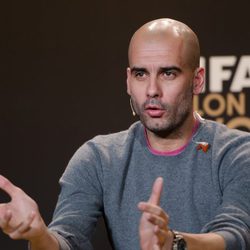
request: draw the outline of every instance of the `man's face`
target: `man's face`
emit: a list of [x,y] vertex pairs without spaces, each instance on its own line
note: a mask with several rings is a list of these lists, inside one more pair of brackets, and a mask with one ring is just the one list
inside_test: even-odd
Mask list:
[[174,39],[164,40],[160,39],[156,40],[144,41],[141,38],[141,41],[135,41],[130,51],[129,58],[130,66],[127,70],[127,90],[132,99],[133,105],[137,114],[147,129],[155,133],[170,133],[182,125],[185,121],[192,113],[192,104],[193,88],[194,70],[189,67],[187,61],[189,60],[184,60],[183,43],[180,39]]

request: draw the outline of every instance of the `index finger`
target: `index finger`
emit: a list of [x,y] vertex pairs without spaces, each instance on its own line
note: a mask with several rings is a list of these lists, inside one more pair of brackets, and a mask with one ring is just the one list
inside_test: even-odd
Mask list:
[[162,177],[158,177],[154,182],[152,189],[152,191],[149,199],[148,202],[153,204],[155,205],[159,205],[160,201],[160,199],[163,187],[163,179]]
[[6,193],[12,197],[16,189],[16,186],[9,181],[8,179],[1,175],[0,176],[0,189],[4,190]]

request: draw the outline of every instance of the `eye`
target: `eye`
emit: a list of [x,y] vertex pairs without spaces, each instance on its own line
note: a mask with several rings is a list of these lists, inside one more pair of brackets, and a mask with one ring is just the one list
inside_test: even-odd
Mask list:
[[146,72],[141,71],[139,71],[135,73],[135,76],[138,77],[143,77],[145,73]]
[[166,70],[162,72],[162,76],[166,79],[171,80],[175,79],[176,75],[177,77],[177,72],[174,70]]
[[146,76],[146,72],[142,70],[139,70],[134,72],[134,77],[138,80],[143,80]]

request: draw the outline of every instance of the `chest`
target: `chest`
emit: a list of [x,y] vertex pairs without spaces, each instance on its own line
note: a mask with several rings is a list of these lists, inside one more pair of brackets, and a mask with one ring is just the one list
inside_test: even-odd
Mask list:
[[[147,155],[135,156],[131,155],[130,161],[120,162],[119,166],[115,166],[108,171],[105,178],[106,182],[104,193],[104,206],[110,225],[115,225],[118,220],[124,224],[120,225],[127,232],[137,233],[139,220],[141,215],[137,208],[138,202],[148,200],[154,180],[159,176],[163,177],[164,181],[164,185],[160,205],[169,214],[171,227],[178,230],[193,232],[197,232],[213,217],[214,213],[221,202],[221,196],[219,186],[219,179],[217,171],[213,168],[209,154],[200,155],[196,153],[190,157],[147,157]],[[133,221],[133,223],[128,223],[128,221]]]

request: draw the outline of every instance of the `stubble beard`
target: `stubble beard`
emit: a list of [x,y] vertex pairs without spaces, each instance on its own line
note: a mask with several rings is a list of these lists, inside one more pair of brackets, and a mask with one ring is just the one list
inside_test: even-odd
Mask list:
[[165,117],[159,118],[153,118],[149,117],[146,115],[142,114],[140,117],[142,123],[146,128],[147,129],[156,135],[160,137],[165,138],[171,135],[175,135],[177,137],[181,136],[181,134],[182,134],[180,129],[190,114],[190,109],[189,109],[185,107],[183,110],[177,110],[177,112],[173,111],[173,112],[170,111]]
[[165,111],[164,115],[159,118],[153,118],[149,116],[149,115],[145,113],[145,103],[139,109],[138,104],[134,103],[135,109],[136,107],[136,112],[139,116],[142,123],[146,128],[148,130],[160,137],[165,138],[171,135],[177,136],[177,137],[181,136],[181,128],[192,112],[192,101],[193,103],[192,93],[186,93],[186,96],[180,100],[179,105],[172,106],[168,104],[161,104],[161,106]]

